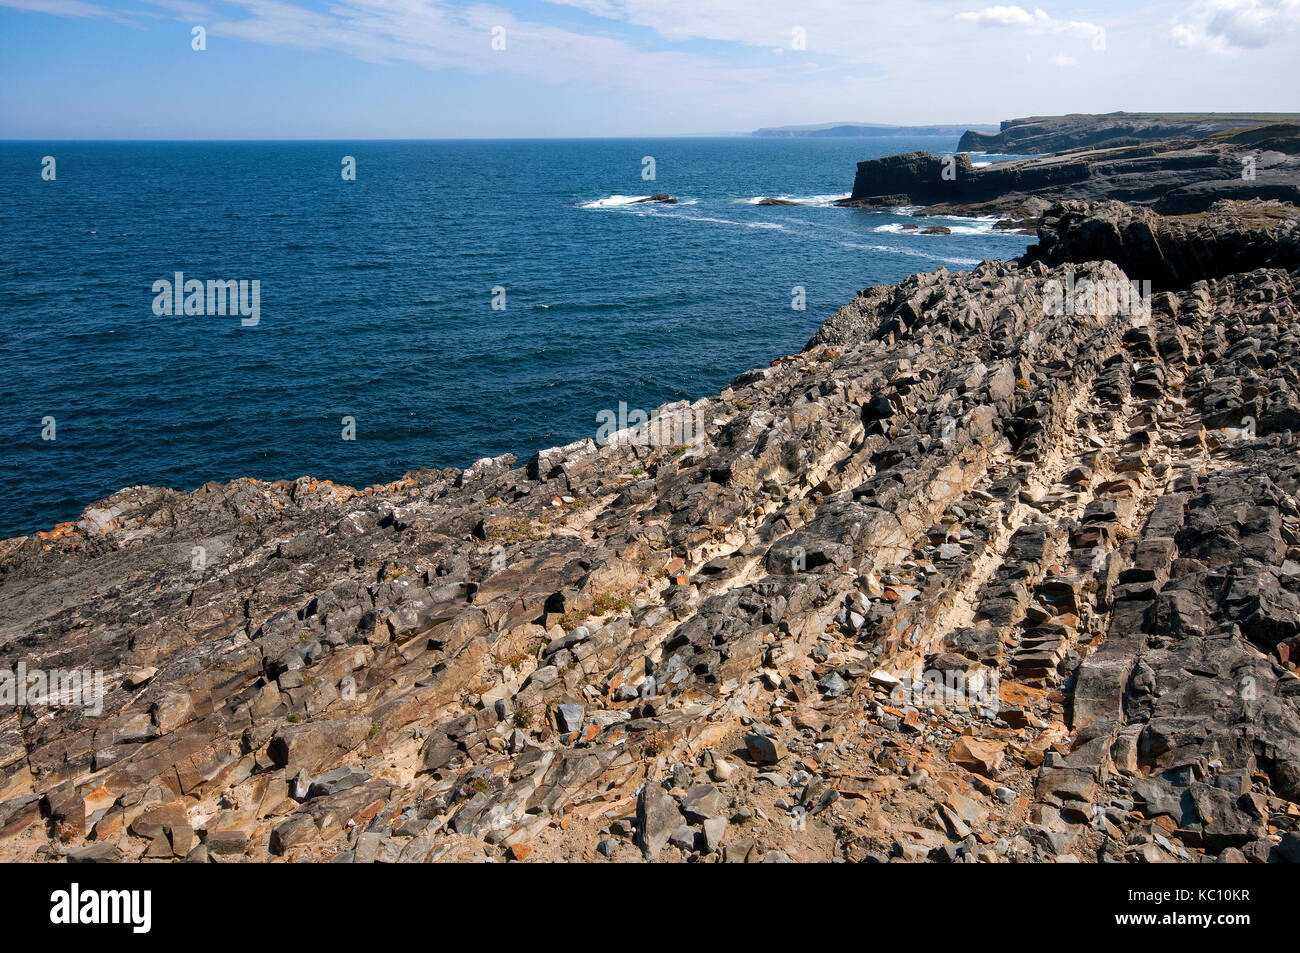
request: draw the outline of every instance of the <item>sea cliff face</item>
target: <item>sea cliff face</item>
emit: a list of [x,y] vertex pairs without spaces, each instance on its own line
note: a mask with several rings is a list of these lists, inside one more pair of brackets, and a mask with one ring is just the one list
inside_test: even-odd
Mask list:
[[1296,860],[1300,845],[1300,455],[1300,360],[1294,207],[1226,203],[1196,225],[1113,204],[1052,207],[1031,257],[867,289],[828,320],[802,351],[745,374],[717,396],[660,409],[668,441],[628,432],[607,446],[584,440],[532,458],[483,460],[467,470],[419,470],[365,491],[314,480],[210,484],[192,493],[135,486],[87,509],[81,521],[0,544],[0,670],[102,672],[100,711],[33,700],[0,708],[0,858],[394,860],[642,858],[660,860]]
[[[851,196],[838,204],[861,207],[922,206],[922,214],[1000,214],[1014,220],[1011,224],[1030,224],[1054,202],[1115,200],[1148,206],[1166,215],[1203,213],[1220,200],[1274,199],[1295,204],[1300,202],[1300,126],[1283,123],[1191,139],[1191,132],[1206,133],[1200,126],[1179,127],[1189,138],[1154,137],[1165,126],[1152,127],[1152,141],[1066,150],[1030,159],[998,161],[978,168],[963,151],[947,157],[918,152],[859,162]],[[969,133],[962,145],[969,147]]]
[[1258,201],[1217,204],[1201,214],[1166,216],[1114,201],[1103,203],[1061,202],[1044,215],[1039,225],[1039,244],[1030,247],[1026,257],[1052,266],[1075,261],[1109,260],[1126,271],[1152,281],[1157,290],[1184,288],[1197,281],[1265,268],[1289,270],[1300,268],[1300,231],[1296,223],[1296,205]]

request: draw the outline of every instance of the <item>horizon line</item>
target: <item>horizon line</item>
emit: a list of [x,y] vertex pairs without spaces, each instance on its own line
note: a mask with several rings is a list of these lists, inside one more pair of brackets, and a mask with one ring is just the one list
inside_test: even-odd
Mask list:
[[[762,139],[788,139],[805,138],[820,141],[841,141],[851,139],[881,139],[889,136],[842,136],[838,137],[760,136],[755,132],[733,132],[576,136],[450,136],[410,137],[326,137],[258,138],[224,137],[206,138],[146,137],[0,137],[0,143],[58,142],[115,143],[140,143],[285,142],[470,142],[574,141],[665,139],[753,138]],[[900,137],[916,138],[925,136],[915,133],[900,132]],[[878,127],[904,130],[916,128],[912,126]],[[963,124],[923,124],[917,126],[936,125],[950,125],[955,127]],[[760,127],[766,129],[782,127]]]

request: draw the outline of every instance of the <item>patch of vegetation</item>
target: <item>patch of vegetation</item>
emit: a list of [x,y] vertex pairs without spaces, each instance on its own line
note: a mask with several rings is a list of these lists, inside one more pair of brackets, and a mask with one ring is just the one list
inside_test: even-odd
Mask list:
[[629,599],[602,595],[595,598],[591,606],[584,610],[567,613],[561,616],[560,625],[565,632],[571,632],[586,620],[595,616],[618,615],[630,611],[633,607]]
[[[1249,205],[1237,204],[1228,217],[1246,227],[1266,228],[1297,218],[1293,208],[1284,204],[1269,204],[1261,202],[1254,202]],[[1202,212],[1165,216],[1171,220],[1176,220],[1189,223],[1198,223],[1212,218],[1212,212]]]
[[[487,534],[487,540],[492,541],[499,541],[509,544],[518,544],[543,541],[548,538],[546,534],[538,532],[529,520],[515,520],[505,527],[492,529]],[[543,516],[542,522],[546,522]]]
[[631,603],[628,599],[609,596],[597,596],[593,603],[592,614],[606,614],[627,611],[631,609]]

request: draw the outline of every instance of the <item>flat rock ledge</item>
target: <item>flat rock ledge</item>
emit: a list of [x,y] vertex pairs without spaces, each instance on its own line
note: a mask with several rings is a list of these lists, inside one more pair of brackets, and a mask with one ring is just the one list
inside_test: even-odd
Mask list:
[[[1054,207],[1030,257],[868,289],[830,318],[804,351],[742,375],[717,396],[660,410],[702,420],[702,432],[681,445],[582,441],[518,465],[507,457],[460,470],[420,470],[364,491],[316,480],[209,484],[192,493],[134,486],[88,508],[79,521],[0,543],[0,669],[103,671],[102,713],[59,704],[0,707],[0,859],[391,862],[551,860],[697,862],[1297,861],[1300,857],[1300,360],[1294,207],[1224,204],[1195,224],[1111,204]],[[1133,279],[1154,281],[1143,307],[1102,295],[1060,303],[1060,288],[1121,288]]]

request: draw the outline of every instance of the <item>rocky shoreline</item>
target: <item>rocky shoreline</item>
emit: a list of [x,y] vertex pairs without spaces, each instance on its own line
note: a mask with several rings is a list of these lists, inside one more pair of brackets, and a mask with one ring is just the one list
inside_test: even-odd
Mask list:
[[[404,862],[469,860],[848,861],[1300,861],[1300,326],[1296,313],[1300,209],[1272,202],[1218,203],[1200,217],[1167,217],[1121,204],[1066,202],[1049,208],[1028,256],[867,289],[828,319],[802,352],[742,375],[716,397],[660,408],[653,424],[600,447],[591,440],[457,470],[420,470],[364,491],[312,479],[211,483],[191,493],[129,487],[51,531],[0,542],[0,670],[103,672],[102,713],[36,702],[0,709],[0,859]],[[684,441],[648,439],[659,422],[701,422]]]

